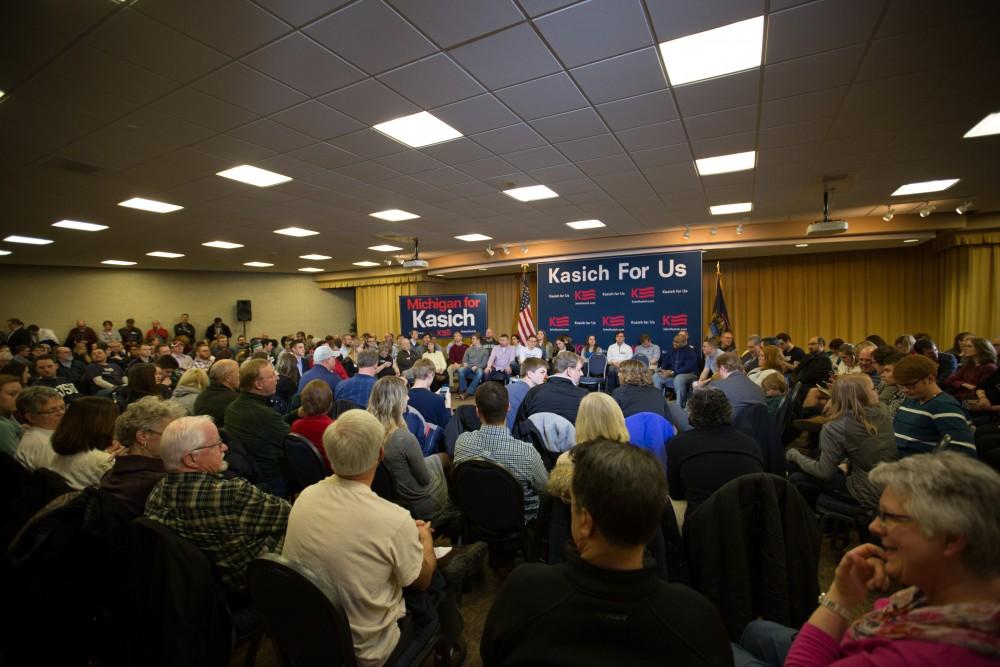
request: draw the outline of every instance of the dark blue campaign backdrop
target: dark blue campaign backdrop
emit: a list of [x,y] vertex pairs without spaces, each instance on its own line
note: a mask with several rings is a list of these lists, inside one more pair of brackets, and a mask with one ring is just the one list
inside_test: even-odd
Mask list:
[[437,338],[451,338],[455,331],[461,331],[465,336],[477,331],[481,333],[487,328],[487,296],[484,292],[475,294],[425,295],[399,296],[401,332],[407,335],[413,328],[422,334],[428,333]]
[[576,345],[585,343],[588,335],[595,335],[600,346],[606,349],[613,343],[615,331],[624,330],[627,343],[635,345],[643,332],[662,348],[670,346],[677,331],[683,329],[690,333],[690,339],[695,346],[702,336],[702,260],[700,251],[674,253],[601,257],[582,260],[539,263],[537,272],[538,326],[546,331],[550,340],[567,333]]

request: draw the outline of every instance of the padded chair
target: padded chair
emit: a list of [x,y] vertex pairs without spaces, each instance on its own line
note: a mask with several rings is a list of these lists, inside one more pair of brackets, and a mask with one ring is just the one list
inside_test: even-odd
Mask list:
[[286,436],[285,445],[286,459],[288,464],[287,473],[290,494],[297,494],[307,487],[318,482],[328,476],[321,457],[312,443],[303,435],[296,433],[290,433]]
[[490,461],[479,459],[472,459],[463,462],[455,468],[452,490],[455,501],[462,513],[464,543],[469,544],[478,540],[486,541],[492,552],[495,548],[521,550],[526,560],[532,560],[531,544],[524,522],[524,496],[520,483],[503,467]]
[[774,415],[774,422],[775,430],[782,442],[786,444],[789,440],[784,437],[794,415],[800,408],[799,398],[802,388],[802,382],[797,382],[785,395],[779,403],[779,405]]
[[260,472],[255,460],[235,434],[224,428],[219,429],[220,437],[227,446],[228,450],[224,457],[230,466],[224,474],[230,477],[242,477],[253,483],[260,481]]
[[336,594],[305,567],[277,554],[265,553],[251,562],[248,572],[249,589],[255,606],[261,614],[268,636],[272,639],[282,667],[307,667],[323,665],[330,667],[353,667],[357,665],[349,622]]
[[832,548],[839,551],[845,550],[850,540],[850,533],[853,528],[857,530],[860,543],[868,542],[870,535],[868,526],[871,522],[873,513],[863,508],[856,501],[827,493],[819,493],[816,504],[816,511],[819,516],[821,535],[831,535],[830,543]]
[[380,462],[376,469],[371,489],[380,497],[391,502],[396,503],[397,497],[395,482],[390,471],[384,462]]
[[250,667],[254,664],[262,630],[261,617],[249,606],[230,612],[222,585],[214,578],[212,563],[200,549],[168,527],[144,516],[132,521],[130,540],[130,558],[127,564],[131,593],[130,618],[144,619],[124,636],[130,643],[130,664],[169,667],[184,665],[192,667],[223,667],[229,664],[233,643],[249,642],[245,665]]
[[355,402],[348,399],[339,399],[334,402],[329,413],[330,417],[335,420],[342,414],[347,411],[353,409],[361,409]]
[[4,513],[6,518],[0,538],[0,545],[5,549],[21,528],[40,510],[56,498],[72,491],[65,479],[58,474],[48,469],[35,469],[21,486],[20,492]]
[[0,456],[0,527],[6,524],[14,502],[22,492],[31,476],[30,472],[26,469],[12,456]]
[[647,368],[650,366],[650,362],[649,358],[644,355],[645,354],[634,354],[632,358],[634,360],[641,361]]
[[585,371],[578,384],[589,391],[596,390],[600,391],[606,386],[607,380],[607,357],[603,354],[592,354],[586,365]]

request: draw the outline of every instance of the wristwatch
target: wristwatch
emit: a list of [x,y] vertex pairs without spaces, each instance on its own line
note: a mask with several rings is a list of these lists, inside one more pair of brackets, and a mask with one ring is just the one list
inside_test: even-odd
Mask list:
[[845,619],[845,620],[849,622],[853,620],[854,614],[848,609],[830,599],[825,591],[818,596],[818,604],[826,608]]

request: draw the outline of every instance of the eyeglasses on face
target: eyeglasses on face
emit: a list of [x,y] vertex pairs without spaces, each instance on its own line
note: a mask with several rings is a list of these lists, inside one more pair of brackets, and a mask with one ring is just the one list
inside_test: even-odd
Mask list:
[[215,442],[211,444],[198,447],[192,449],[187,452],[192,455],[195,451],[210,449],[223,446],[226,443],[220,438]]
[[50,409],[38,411],[36,414],[41,415],[48,415],[65,413],[68,407],[64,404],[61,404]]
[[880,508],[876,511],[876,515],[881,523],[889,525],[892,524],[904,523],[913,520],[912,516],[887,512]]

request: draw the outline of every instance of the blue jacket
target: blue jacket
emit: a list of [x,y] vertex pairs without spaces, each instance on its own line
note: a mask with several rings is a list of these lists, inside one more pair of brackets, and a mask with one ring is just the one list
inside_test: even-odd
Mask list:
[[665,418],[659,414],[648,412],[642,412],[629,416],[625,421],[630,437],[630,441],[634,445],[651,452],[663,466],[664,474],[667,475],[667,446],[669,442],[677,433],[676,428]]
[[679,349],[671,347],[668,351],[662,352],[659,367],[664,370],[673,370],[676,375],[687,373],[698,374],[698,354],[692,346],[687,346]]

